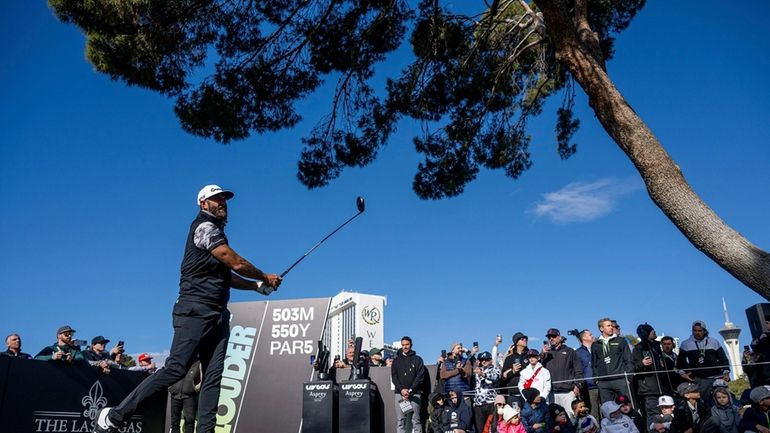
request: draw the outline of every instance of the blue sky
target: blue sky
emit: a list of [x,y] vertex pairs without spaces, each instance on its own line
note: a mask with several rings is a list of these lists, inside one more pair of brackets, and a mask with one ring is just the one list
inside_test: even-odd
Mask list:
[[[595,329],[598,317],[616,317],[627,333],[646,320],[660,332],[686,338],[693,319],[705,320],[713,332],[722,325],[721,297],[725,296],[733,321],[743,328],[742,344],[749,343],[744,308],[763,300],[696,250],[651,202],[633,165],[601,129],[580,93],[577,104],[582,126],[576,136],[579,152],[566,162],[558,158],[553,130],[555,105],[532,124],[534,166],[517,182],[498,172],[483,171],[460,198],[421,202],[410,189],[419,158],[410,141],[420,126],[404,122],[377,161],[368,168],[347,170],[327,188],[309,191],[295,179],[301,139],[328,108],[328,91],[319,91],[299,105],[305,120],[292,129],[226,145],[184,134],[172,112],[173,101],[97,74],[84,58],[84,38],[75,27],[57,22],[43,2],[4,2],[0,8],[0,35],[4,47],[0,62],[0,180],[4,193],[0,331],[21,333],[24,350],[33,354],[54,340],[56,327],[70,323],[84,340],[100,334],[114,341],[124,339],[129,353],[165,351],[171,342],[170,310],[177,294],[179,265],[189,223],[196,213],[195,195],[202,185],[215,182],[236,192],[227,231],[232,247],[267,272],[280,272],[328,232],[355,213],[355,196],[365,196],[368,210],[289,273],[275,299],[333,296],[342,289],[387,296],[385,340],[412,335],[417,352],[432,360],[453,341],[491,343],[497,333],[526,332],[535,345],[549,327]],[[719,3],[652,1],[618,39],[616,56],[607,66],[612,79],[677,162],[694,189],[729,224],[765,251],[770,247],[768,188],[770,184],[770,100],[765,79],[770,68],[769,5],[766,1],[731,9]],[[409,54],[403,49],[390,58],[385,72],[405,66]],[[255,293],[233,291],[233,301],[263,300]]]

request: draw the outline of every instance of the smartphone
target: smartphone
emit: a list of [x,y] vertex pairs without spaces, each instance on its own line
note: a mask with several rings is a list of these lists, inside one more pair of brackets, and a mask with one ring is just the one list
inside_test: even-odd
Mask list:
[[124,345],[124,341],[123,340],[120,340],[117,342],[117,346],[122,346]]
[[441,353],[442,358],[446,358],[447,354],[447,351],[446,350],[442,350]]
[[477,341],[474,341],[473,343],[473,347],[479,347],[479,345]]
[[745,351],[750,351],[750,347],[749,345],[745,345],[743,346],[744,350]]
[[313,365],[315,364],[316,356],[317,355],[310,355],[309,360],[310,364]]

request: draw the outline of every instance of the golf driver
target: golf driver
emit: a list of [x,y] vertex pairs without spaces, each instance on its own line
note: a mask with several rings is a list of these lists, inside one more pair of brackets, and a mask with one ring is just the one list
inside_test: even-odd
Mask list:
[[312,252],[325,241],[335,233],[362,213],[363,213],[365,209],[365,205],[364,198],[359,195],[356,200],[356,204],[358,212],[334,230],[325,237],[311,248],[302,256],[297,260],[287,269],[282,273],[280,274],[281,278],[282,278],[307,256]]

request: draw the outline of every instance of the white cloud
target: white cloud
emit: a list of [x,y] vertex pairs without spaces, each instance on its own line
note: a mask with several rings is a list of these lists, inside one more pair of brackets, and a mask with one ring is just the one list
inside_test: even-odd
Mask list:
[[557,223],[567,224],[568,223],[592,221],[610,212],[614,209],[619,198],[641,188],[640,181],[636,178],[620,181],[609,177],[591,182],[573,182],[556,191],[543,194],[543,200],[539,201],[530,211],[539,217],[546,217]]

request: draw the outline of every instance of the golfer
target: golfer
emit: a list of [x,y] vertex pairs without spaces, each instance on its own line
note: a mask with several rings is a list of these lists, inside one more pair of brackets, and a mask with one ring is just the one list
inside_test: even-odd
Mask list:
[[229,332],[229,321],[230,313],[227,309],[230,288],[256,291],[267,296],[280,285],[282,278],[275,274],[265,274],[234,251],[229,245],[224,230],[227,219],[227,200],[232,198],[234,194],[215,185],[207,185],[198,193],[197,202],[200,212],[191,225],[181,266],[181,272],[179,296],[173,308],[173,319],[174,335],[169,355],[163,368],[147,378],[117,406],[103,408],[98,412],[94,429],[96,433],[116,433],[122,425],[134,413],[141,402],[160,390],[164,390],[185,376],[190,366],[199,356],[203,371],[203,379],[199,398],[197,431],[201,433],[214,433],[220,386]]

